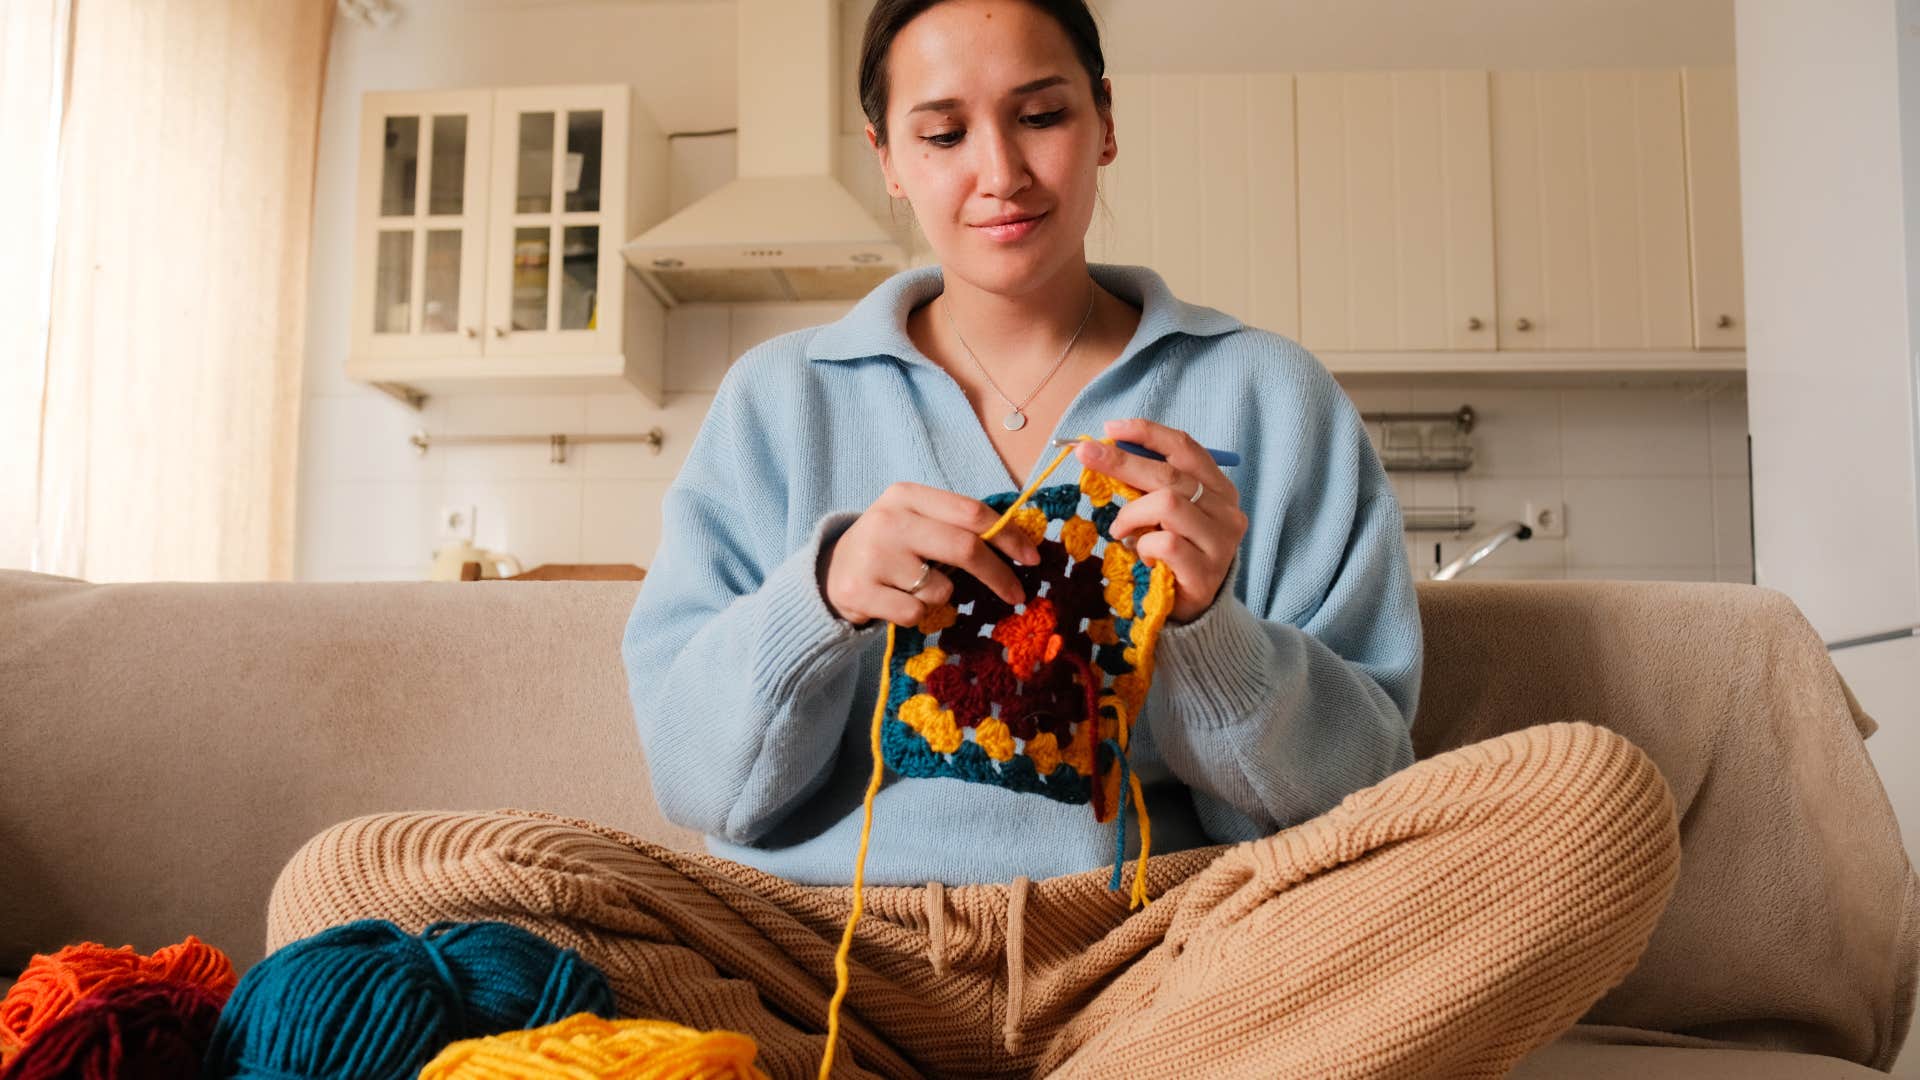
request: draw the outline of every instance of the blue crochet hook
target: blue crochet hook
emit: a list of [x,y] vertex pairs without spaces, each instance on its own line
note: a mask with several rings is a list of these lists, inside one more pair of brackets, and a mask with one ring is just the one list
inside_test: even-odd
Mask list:
[[[1114,446],[1131,454],[1159,461],[1165,461],[1165,456],[1139,444],[1123,440],[1116,440]],[[1205,448],[1215,463],[1221,466],[1234,466],[1241,463],[1241,457],[1237,452]],[[1065,448],[1087,440],[1083,438],[1056,438],[1051,441],[1052,447]]]

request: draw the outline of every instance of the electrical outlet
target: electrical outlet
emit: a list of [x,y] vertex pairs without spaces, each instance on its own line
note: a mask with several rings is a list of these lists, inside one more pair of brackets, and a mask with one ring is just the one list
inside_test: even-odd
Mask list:
[[444,541],[464,540],[472,542],[475,535],[475,506],[450,504],[440,507],[437,524],[437,539]]
[[1532,529],[1535,538],[1557,538],[1565,536],[1564,506],[1558,503],[1542,503],[1526,502],[1523,514],[1523,521]]

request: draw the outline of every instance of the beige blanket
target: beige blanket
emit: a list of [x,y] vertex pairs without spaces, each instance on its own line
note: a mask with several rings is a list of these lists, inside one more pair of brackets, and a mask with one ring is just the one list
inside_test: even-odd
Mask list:
[[1424,584],[1420,595],[1428,654],[1414,740],[1421,757],[1531,723],[1580,719],[1619,730],[1645,749],[1667,775],[1681,816],[1682,868],[1675,894],[1638,968],[1589,1012],[1577,1038],[1687,1046],[1755,1045],[1832,1055],[1887,1070],[1907,1034],[1920,959],[1920,885],[1906,857],[1891,806],[1862,742],[1875,728],[1837,674],[1820,639],[1789,598],[1773,590],[1737,585],[1648,586],[1614,582],[1567,582],[1544,591],[1539,583],[1484,583],[1469,591]]

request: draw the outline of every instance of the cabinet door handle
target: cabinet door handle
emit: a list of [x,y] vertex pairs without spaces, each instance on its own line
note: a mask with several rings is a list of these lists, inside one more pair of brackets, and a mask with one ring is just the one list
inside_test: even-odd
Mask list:
[[508,335],[507,330],[503,327],[497,325],[492,328],[495,338],[500,339],[505,339]]
[[1717,321],[1716,326],[1721,329],[1728,329],[1734,326],[1734,320],[1730,315],[1722,314]]
[[1477,331],[1482,329],[1483,325],[1482,321],[1479,317],[1475,316],[1469,318],[1467,322],[1467,328],[1472,331]]
[[1522,332],[1530,331],[1533,325],[1529,319],[1523,317],[1516,320],[1515,329]]
[[471,326],[463,327],[464,336],[470,339],[476,338],[478,334],[477,330]]

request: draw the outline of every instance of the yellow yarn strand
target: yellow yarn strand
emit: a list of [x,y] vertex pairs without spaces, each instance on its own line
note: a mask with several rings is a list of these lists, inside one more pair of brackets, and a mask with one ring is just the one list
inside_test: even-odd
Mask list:
[[[870,844],[874,802],[884,777],[882,730],[888,696],[889,678],[896,641],[897,626],[889,622],[879,690],[870,726],[870,748],[874,766],[863,800],[863,821],[852,886],[853,906],[835,956],[836,990],[829,1003],[827,1040],[817,1080],[828,1080],[838,1041],[840,1008],[850,988],[849,956],[856,925],[864,909],[864,868]],[[1030,483],[994,524],[979,536],[984,541],[990,541],[1000,533],[1051,474],[1073,453],[1073,447],[1067,447]],[[1150,834],[1139,777],[1131,775],[1133,800],[1140,816],[1141,852],[1133,886],[1131,908],[1147,903],[1144,874]],[[1112,446],[1113,438],[1096,440]],[[1150,663],[1150,649],[1142,659]],[[1123,748],[1126,737],[1124,727],[1121,736]],[[1160,612],[1160,621],[1165,619],[1165,609]]]
[[1151,841],[1150,824],[1138,773],[1130,773],[1131,791],[1138,818],[1140,833],[1140,849],[1130,897],[1129,910],[1142,907],[1151,903],[1147,896],[1146,870]]
[[767,1074],[753,1064],[758,1050],[750,1036],[730,1031],[703,1032],[666,1021],[640,1019],[606,1020],[588,1013],[580,1013],[544,1027],[455,1042],[446,1047],[421,1070],[421,1080],[595,1080],[767,1080]]
[[895,647],[897,626],[889,622],[884,656],[881,667],[883,681],[870,727],[870,745],[873,761],[873,770],[863,801],[863,822],[853,882],[853,907],[835,955],[836,989],[829,1005],[827,1041],[818,1075],[819,1080],[828,1080],[838,1038],[840,1007],[850,987],[849,956],[855,928],[864,907],[864,868],[870,843],[874,801],[885,773],[882,753],[882,726],[887,700],[886,681]]

